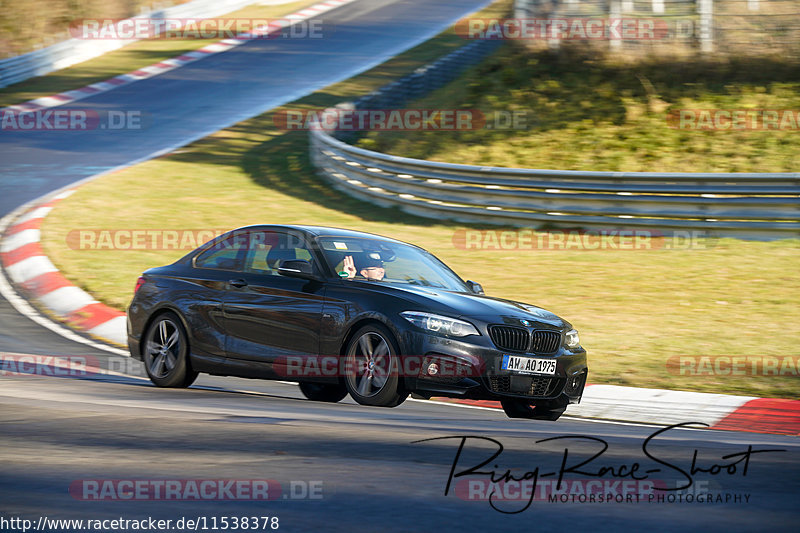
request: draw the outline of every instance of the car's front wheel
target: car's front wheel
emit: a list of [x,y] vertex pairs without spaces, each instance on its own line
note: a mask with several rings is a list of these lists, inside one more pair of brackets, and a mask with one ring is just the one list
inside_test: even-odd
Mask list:
[[516,399],[509,399],[500,401],[504,411],[509,418],[525,418],[530,419],[556,421],[563,413],[566,408],[549,408],[546,406],[537,406],[524,400]]
[[146,371],[151,381],[159,387],[183,388],[190,386],[196,379],[199,374],[191,369],[188,359],[188,342],[186,333],[179,318],[173,312],[167,312],[160,315],[152,322],[145,335],[143,358]]
[[300,390],[307,399],[314,401],[329,402],[334,403],[338,402],[348,395],[348,391],[346,387],[338,384],[325,384],[305,382],[301,382],[299,385]]
[[371,324],[360,328],[351,339],[345,351],[345,384],[352,398],[360,404],[373,406],[394,407],[403,402],[408,394],[399,389],[398,362],[399,350],[392,334],[383,325]]

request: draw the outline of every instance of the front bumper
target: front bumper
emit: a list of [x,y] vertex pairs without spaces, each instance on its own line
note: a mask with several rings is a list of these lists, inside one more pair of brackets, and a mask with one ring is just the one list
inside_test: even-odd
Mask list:
[[[520,356],[553,359],[557,362],[555,375],[541,375],[523,374],[501,369],[503,355],[511,353],[497,349],[486,336],[480,338],[472,337],[477,343],[414,332],[405,335],[405,354],[423,354],[417,357],[423,361],[418,374],[414,376],[406,376],[404,382],[406,389],[423,396],[440,396],[487,400],[520,399],[538,403],[560,406],[580,402],[588,373],[586,352],[583,348],[571,349],[561,346],[554,354],[513,353]],[[449,369],[445,372],[439,371],[432,375],[426,371],[431,363],[436,363],[438,369]]]

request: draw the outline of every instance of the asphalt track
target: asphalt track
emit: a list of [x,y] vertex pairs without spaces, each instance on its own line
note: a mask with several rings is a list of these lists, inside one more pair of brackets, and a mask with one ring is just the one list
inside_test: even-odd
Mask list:
[[[506,450],[482,470],[512,471],[518,476],[539,467],[541,474],[559,471],[568,446],[568,463],[592,457],[600,443],[576,438],[542,443],[539,439],[578,434],[607,441],[609,449],[568,480],[614,479],[608,472],[600,479],[589,476],[600,468],[642,463],[641,470],[662,468],[648,476],[673,489],[687,477],[643,454],[643,441],[659,428],[563,418],[555,423],[510,420],[496,411],[410,401],[395,409],[365,408],[347,401],[331,405],[305,401],[293,385],[205,376],[190,390],[163,390],[148,385],[138,364],[68,341],[20,316],[4,300],[0,306],[0,350],[5,352],[94,356],[101,366],[129,375],[81,377],[0,376],[0,518],[125,519],[240,516],[278,516],[283,531],[484,531],[576,529],[654,531],[796,531],[798,520],[797,495],[800,491],[800,442],[794,437],[713,431],[676,429],[660,436],[649,449],[662,461],[689,471],[696,449],[699,466],[728,465],[741,457],[722,458],[752,449],[785,450],[752,455],[746,475],[741,462],[734,473],[694,473],[694,502],[589,503],[536,501],[522,513],[504,515],[485,501],[466,501],[454,492],[443,494],[458,447],[458,439],[413,442],[434,437],[467,436],[497,439]],[[0,215],[40,195],[83,178],[174,147],[356,73],[412,45],[485,1],[369,0],[350,5],[325,15],[337,28],[326,40],[255,41],[180,69],[81,101],[80,108],[142,110],[151,116],[146,132],[35,133],[1,134],[0,145]],[[321,482],[321,498],[262,501],[83,501],[68,492],[72,483],[84,480],[271,479],[282,483],[286,495],[291,482]],[[494,445],[485,440],[469,439],[459,469],[486,459]],[[493,502],[504,511],[521,510],[526,501]],[[707,503],[709,494],[743,501]],[[554,476],[542,476],[539,487],[548,486]],[[688,491],[672,494],[685,500]]]
[[[786,450],[752,455],[746,476],[741,461],[735,473],[695,473],[694,488],[678,493],[685,501],[649,501],[643,492],[639,502],[571,502],[536,501],[518,514],[504,514],[492,508],[480,489],[469,502],[459,490],[443,495],[460,440],[415,442],[426,438],[470,436],[495,439],[505,447],[501,455],[481,470],[512,471],[519,477],[539,467],[541,490],[549,491],[555,478],[546,474],[559,471],[567,447],[569,465],[577,464],[600,451],[601,443],[575,438],[579,434],[608,442],[608,451],[580,469],[590,474],[611,466],[619,473],[622,466],[640,462],[640,471],[663,468],[648,477],[674,489],[687,477],[644,456],[642,444],[657,428],[564,419],[555,423],[508,420],[501,412],[411,401],[395,409],[367,408],[348,402],[323,404],[303,400],[294,385],[208,377],[190,390],[155,389],[142,379],[100,376],[95,379],[22,376],[4,379],[0,392],[0,457],[3,480],[0,487],[3,514],[37,520],[39,516],[66,519],[158,518],[176,520],[182,517],[278,516],[282,531],[553,531],[557,530],[710,531],[796,531],[798,514],[796,496],[800,488],[800,443],[793,437],[696,430],[672,430],[655,439],[646,449],[660,460],[690,472],[694,451],[702,468],[733,463],[720,458],[748,450]],[[275,501],[84,501],[82,492],[68,489],[83,480],[133,480],[166,480],[271,479],[283,486]],[[492,443],[471,439],[466,442],[456,473],[479,463],[497,449]],[[493,503],[506,512],[523,510],[528,498]],[[595,477],[576,473],[565,475],[573,491]],[[689,492],[696,498],[729,497],[729,503],[686,502]],[[298,499],[306,485],[320,487],[316,499]],[[607,490],[622,490],[607,473]],[[538,440],[569,435],[574,438],[543,443]]]

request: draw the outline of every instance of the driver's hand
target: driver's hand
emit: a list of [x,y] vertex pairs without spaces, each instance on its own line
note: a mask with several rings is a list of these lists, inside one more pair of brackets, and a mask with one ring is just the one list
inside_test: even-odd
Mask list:
[[354,278],[357,272],[354,263],[352,256],[349,255],[344,257],[343,264],[343,271],[347,273],[348,280]]

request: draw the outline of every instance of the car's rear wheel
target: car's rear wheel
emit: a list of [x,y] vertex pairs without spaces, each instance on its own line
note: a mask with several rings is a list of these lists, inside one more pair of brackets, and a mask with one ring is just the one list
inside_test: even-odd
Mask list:
[[517,399],[508,399],[506,400],[501,400],[501,404],[506,415],[510,418],[520,418],[555,421],[563,414],[566,408],[560,408],[554,409],[543,406],[538,407],[525,400]]
[[338,402],[348,395],[348,391],[345,386],[337,384],[325,384],[305,382],[300,382],[299,387],[304,396],[309,400],[334,403]]
[[345,351],[345,383],[348,391],[353,399],[360,404],[387,407],[395,407],[404,401],[408,394],[399,390],[398,362],[399,350],[392,334],[383,325],[371,324],[360,328],[351,339]]
[[189,386],[196,380],[198,373],[192,370],[188,358],[188,338],[181,322],[173,312],[167,312],[160,315],[152,322],[145,335],[143,358],[146,371],[151,381],[159,387],[183,388]]

